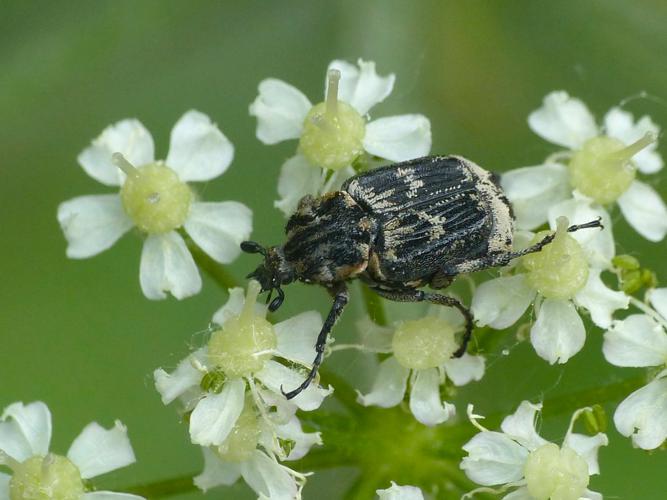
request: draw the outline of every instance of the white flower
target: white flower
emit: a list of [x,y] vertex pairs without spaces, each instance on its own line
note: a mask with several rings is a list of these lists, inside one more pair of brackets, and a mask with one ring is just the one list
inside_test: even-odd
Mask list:
[[[212,318],[217,326],[207,344],[179,363],[175,371],[170,374],[161,369],[154,371],[155,383],[165,405],[179,398],[187,411],[191,411],[189,422],[191,442],[204,446],[220,445],[227,439],[247,403],[247,393],[260,413],[265,414],[270,408],[275,406],[280,423],[287,421],[298,409],[309,411],[318,408],[332,389],[324,389],[314,383],[289,402],[282,396],[281,389],[290,390],[303,382],[307,376],[298,367],[309,370],[317,335],[322,327],[320,314],[313,311],[305,312],[274,325],[265,320],[266,307],[255,302],[261,286],[255,281],[250,280],[246,299],[241,288],[231,289],[229,300]],[[274,357],[282,358],[285,364],[278,362]]]
[[[591,207],[587,201],[582,199],[571,199],[554,206],[550,212],[550,225],[557,228],[555,240],[539,252],[522,257],[519,267],[515,266],[513,275],[503,276],[483,283],[476,289],[472,301],[471,308],[477,324],[490,326],[496,329],[508,328],[520,318],[531,303],[535,302],[536,320],[531,327],[530,336],[531,342],[538,355],[550,363],[564,363],[583,348],[585,337],[585,327],[576,307],[585,309],[590,313],[592,321],[601,328],[609,328],[614,310],[627,308],[629,299],[623,292],[611,290],[603,282],[600,277],[602,269],[596,266],[610,262],[614,251],[609,215],[602,209]],[[605,230],[582,230],[571,235],[565,231],[569,222],[564,217],[556,224],[555,214],[567,213],[574,223],[583,223],[601,217]],[[545,234],[541,233],[534,238],[539,241]]]
[[634,445],[647,450],[659,447],[667,438],[667,287],[650,291],[648,296],[653,309],[644,305],[645,314],[631,315],[620,321],[615,321],[604,337],[603,351],[607,360],[614,365],[628,367],[655,367],[663,370],[645,386],[630,394],[617,408],[614,415],[614,421],[619,433],[631,438]]
[[19,402],[12,404],[5,409],[0,421],[0,463],[11,468],[11,475],[0,472],[0,498],[15,500],[40,500],[46,498],[60,499],[105,500],[112,497],[118,500],[137,500],[143,498],[135,495],[102,491],[89,491],[84,481],[134,463],[135,457],[124,426],[118,421],[108,431],[95,422],[88,424],[74,441],[65,456],[49,452],[52,427],[50,411],[44,403],[38,401],[25,405]]
[[[555,498],[562,500],[601,500],[602,496],[587,489],[590,475],[599,474],[597,457],[598,447],[609,444],[605,434],[599,433],[592,437],[573,433],[574,422],[586,409],[575,411],[561,447],[547,441],[538,434],[535,427],[536,413],[542,408],[525,400],[513,415],[506,417],[501,424],[502,432],[488,431],[475,420],[483,418],[472,414],[472,404],[468,408],[468,415],[474,425],[482,431],[462,447],[469,454],[462,459],[461,467],[472,481],[485,486],[500,486],[498,493],[517,488],[503,498],[507,499],[544,500]],[[468,493],[465,497],[473,498],[478,491],[490,491],[487,487]]]
[[413,486],[400,486],[392,481],[390,488],[376,490],[379,500],[424,500],[423,494],[420,488]]
[[366,115],[372,107],[385,99],[392,91],[395,79],[393,74],[384,77],[377,75],[374,62],[358,60],[358,67],[344,61],[334,60],[328,66],[328,84],[324,102],[313,106],[306,96],[294,87],[280,80],[266,79],[259,83],[259,95],[249,107],[250,114],[257,117],[257,138],[267,145],[291,139],[299,139],[300,143],[297,155],[287,160],[282,167],[278,187],[280,199],[274,204],[288,216],[294,211],[299,200],[306,194],[317,195],[338,188],[354,171],[351,165],[360,160],[365,153],[387,160],[397,162],[427,155],[431,145],[430,121],[421,114],[411,114],[382,118],[366,123]]
[[[583,102],[562,91],[556,91],[546,96],[542,107],[530,114],[528,121],[530,128],[543,138],[569,150],[554,155],[541,166],[522,168],[505,173],[502,177],[502,185],[515,210],[519,229],[534,229],[546,221],[549,207],[570,197],[574,190],[592,199],[600,205],[606,205],[617,201],[625,218],[642,236],[651,241],[661,241],[667,233],[667,207],[656,191],[647,184],[635,179],[637,169],[643,174],[652,174],[663,168],[663,161],[656,149],[660,128],[646,115],[635,123],[631,113],[614,107],[605,115],[603,127],[596,125],[594,118]],[[568,166],[558,162],[562,159],[569,159]]]
[[377,352],[393,353],[381,363],[371,391],[367,395],[358,394],[358,402],[365,406],[393,407],[402,402],[409,383],[410,387],[409,407],[416,419],[425,425],[434,426],[447,420],[455,414],[455,405],[441,400],[440,387],[449,378],[454,385],[461,386],[475,380],[480,380],[484,373],[485,362],[482,356],[465,354],[459,358],[451,357],[459,346],[455,338],[455,331],[462,328],[462,318],[460,314],[441,306],[431,306],[426,316],[420,319],[400,322],[393,328],[376,326],[370,321],[359,323],[367,345]]
[[320,433],[304,433],[297,418],[293,416],[285,425],[268,425],[267,421],[259,418],[246,408],[236,425],[233,433],[220,447],[202,447],[205,463],[203,472],[194,478],[195,485],[204,491],[223,485],[231,485],[241,477],[262,498],[277,500],[289,500],[301,497],[301,492],[307,477],[279,463],[278,457],[287,460],[295,460],[304,456],[314,444],[321,444]]
[[201,287],[201,279],[192,256],[177,229],[184,228],[195,243],[219,263],[230,263],[240,252],[239,243],[248,238],[251,232],[252,214],[246,206],[237,202],[200,202],[186,182],[210,180],[224,173],[232,161],[234,147],[207,116],[191,109],[181,117],[172,130],[169,152],[165,161],[155,161],[152,136],[138,120],[126,119],[108,127],[78,157],[79,163],[90,176],[108,186],[120,187],[120,194],[87,195],[60,203],[57,216],[68,243],[67,257],[78,259],[91,257],[107,249],[135,225],[146,236],[141,257],[140,282],[144,295],[150,299],[164,299],[166,291],[179,299],[198,293]]

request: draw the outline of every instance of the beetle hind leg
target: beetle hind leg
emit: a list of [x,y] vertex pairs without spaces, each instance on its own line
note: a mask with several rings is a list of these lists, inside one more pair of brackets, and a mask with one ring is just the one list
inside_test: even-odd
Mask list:
[[469,309],[465,306],[456,298],[433,292],[425,292],[420,290],[410,289],[387,290],[375,287],[374,286],[373,290],[384,298],[395,301],[402,302],[420,302],[424,301],[439,305],[457,308],[465,318],[465,331],[459,347],[454,353],[453,357],[458,358],[464,355],[472,335],[473,325],[473,317]]
[[322,362],[327,341],[327,337],[343,310],[349,299],[349,295],[345,284],[343,282],[335,288],[329,290],[334,297],[334,301],[331,309],[318,336],[315,348],[316,354],[312,367],[304,382],[292,391],[285,392],[281,386],[281,392],[288,400],[294,398],[308,387],[317,375],[318,369]]

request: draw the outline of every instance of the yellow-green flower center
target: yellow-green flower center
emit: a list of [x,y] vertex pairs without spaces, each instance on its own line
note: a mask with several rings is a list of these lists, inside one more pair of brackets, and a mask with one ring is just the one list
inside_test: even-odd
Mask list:
[[454,329],[444,320],[436,317],[429,316],[416,320],[404,321],[396,328],[392,343],[394,355],[399,363],[404,367],[417,370],[438,367],[448,360],[458,348],[454,334]]
[[349,165],[363,153],[363,140],[365,133],[365,121],[353,107],[337,99],[338,82],[341,74],[336,70],[331,70],[329,75],[326,101],[313,106],[306,116],[299,146],[300,153],[311,163],[316,166],[332,170],[339,170]]
[[569,164],[570,180],[573,187],[601,204],[607,204],[616,201],[629,187],[635,178],[636,169],[631,160],[634,155],[655,141],[654,135],[649,133],[641,139],[626,147],[620,140],[605,136],[594,137],[586,142],[581,149],[574,154]]
[[255,313],[255,305],[260,286],[256,281],[252,280],[248,284],[247,294],[242,312],[239,316],[228,319],[221,328],[213,333],[208,344],[208,354],[210,363],[221,369],[225,375],[231,378],[251,375],[264,367],[265,362],[271,358],[277,345],[277,339],[272,325],[263,317]]
[[530,495],[537,500],[577,500],[584,494],[589,482],[589,472],[587,462],[573,450],[567,447],[559,448],[556,444],[548,443],[536,449],[529,454],[524,469],[524,474]]
[[120,191],[121,200],[125,211],[139,229],[149,234],[158,234],[167,232],[182,226],[188,215],[193,198],[193,194],[188,185],[180,180],[175,172],[160,161],[135,168],[117,152],[114,156],[114,163],[125,171],[127,177]]
[[223,460],[233,462],[242,462],[250,459],[257,446],[261,431],[259,417],[256,415],[252,401],[246,401],[244,409],[226,440],[217,448],[217,452]]
[[9,500],[78,500],[84,492],[85,488],[78,468],[66,457],[49,453],[47,456],[32,456],[25,461],[12,467],[13,473],[9,485]]
[[[579,243],[571,236],[567,232],[568,223],[566,218],[562,217],[559,220],[554,240],[539,252],[527,255],[522,258],[523,266],[528,270],[527,277],[528,283],[546,298],[563,299],[570,299],[585,286],[588,278],[589,268],[585,254]],[[537,234],[532,243],[538,242],[549,233],[545,231]]]

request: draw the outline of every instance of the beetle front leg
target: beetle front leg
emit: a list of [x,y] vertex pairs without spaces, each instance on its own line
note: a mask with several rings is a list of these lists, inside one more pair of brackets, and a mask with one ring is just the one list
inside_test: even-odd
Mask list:
[[466,352],[468,344],[472,336],[473,324],[473,317],[469,309],[463,305],[460,301],[453,297],[431,292],[426,292],[419,290],[412,289],[386,290],[374,287],[373,290],[384,298],[395,301],[404,302],[417,302],[426,301],[431,303],[450,307],[454,307],[460,311],[464,317],[466,323],[464,336],[463,336],[460,347],[454,352],[453,357],[459,358]]
[[288,400],[293,398],[307,388],[317,375],[318,369],[321,364],[326,346],[328,335],[337,321],[349,299],[349,294],[345,283],[339,283],[336,287],[329,289],[330,294],[335,298],[331,309],[318,336],[315,348],[317,353],[310,371],[305,381],[298,388],[286,393],[281,386],[281,391]]

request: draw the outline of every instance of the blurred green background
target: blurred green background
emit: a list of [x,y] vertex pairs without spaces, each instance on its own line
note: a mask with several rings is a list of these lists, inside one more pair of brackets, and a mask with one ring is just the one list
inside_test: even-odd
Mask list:
[[[204,329],[226,296],[206,278],[202,293],[184,301],[149,302],[141,295],[138,278],[140,239],[128,235],[110,250],[90,260],[66,260],[64,240],[55,219],[57,203],[79,195],[112,192],[88,177],[77,164],[76,155],[109,124],[126,117],[138,117],[154,135],[157,158],[166,156],[170,128],[183,112],[194,107],[212,116],[237,149],[232,167],[224,176],[199,187],[205,200],[240,200],[255,210],[254,239],[271,244],[281,241],[283,218],[272,206],[280,163],[294,152],[295,142],[268,147],[257,142],[247,105],[255,98],[258,81],[271,75],[293,83],[317,103],[322,94],[325,66],[334,58],[375,60],[380,74],[397,73],[393,95],[372,111],[375,117],[420,111],[432,120],[433,152],[463,154],[489,169],[502,170],[540,163],[554,148],[531,133],[525,119],[551,89],[565,89],[584,100],[599,117],[626,97],[645,91],[657,98],[634,101],[626,107],[667,127],[667,4],[664,0],[532,1],[338,1],[334,2],[16,1],[1,0],[0,5],[0,221],[0,407],[15,401],[45,400],[54,414],[53,450],[64,452],[83,426],[94,419],[108,427],[117,417],[127,425],[139,462],[102,480],[101,486],[118,487],[200,471],[203,462],[173,410],[162,405],[152,385],[153,368],[171,367],[187,353],[193,334]],[[548,366],[524,342],[508,356],[490,360],[487,377],[465,393],[480,413],[511,412],[522,399],[536,400],[621,380],[641,372],[608,366],[601,354],[601,331],[592,329],[585,350],[564,366]],[[667,488],[667,452],[639,452],[610,428],[611,446],[600,451],[602,473],[590,485],[610,499],[663,499]],[[665,243],[650,244],[636,235],[615,211],[615,231],[622,252],[636,253],[666,283]],[[355,471],[344,469],[314,476],[305,490],[305,498],[341,498]],[[313,307],[326,312],[327,294],[294,284],[279,318]],[[344,377],[363,372],[364,358],[342,355],[329,360]],[[206,498],[253,497],[244,485],[211,491]],[[565,418],[544,421],[545,436],[559,440],[565,432]],[[361,307],[355,303],[337,330],[337,338],[346,338]],[[258,259],[243,255],[231,268],[239,279],[255,266]],[[667,198],[667,182],[662,174],[648,180]]]

